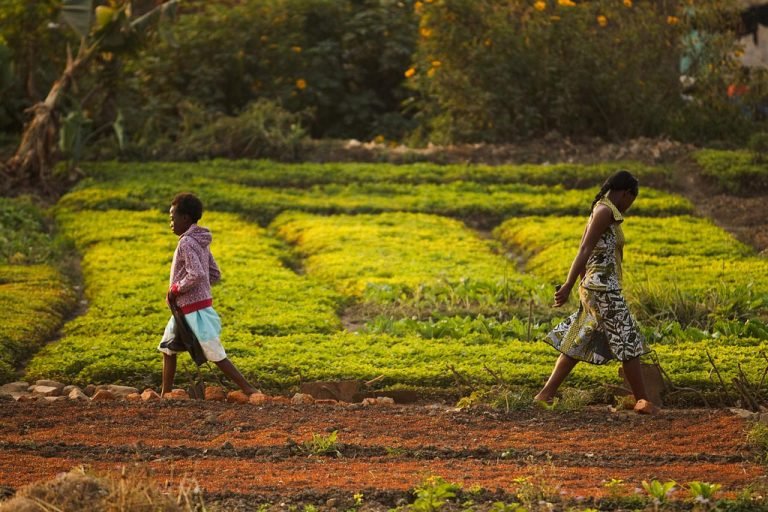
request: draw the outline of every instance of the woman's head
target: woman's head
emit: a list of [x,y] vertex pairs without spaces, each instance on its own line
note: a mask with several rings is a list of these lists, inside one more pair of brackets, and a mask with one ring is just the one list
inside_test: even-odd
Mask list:
[[600,199],[608,195],[612,203],[622,212],[626,211],[634,201],[639,192],[639,182],[628,170],[619,170],[609,177],[604,183],[592,204],[592,209]]
[[179,236],[186,232],[192,224],[196,223],[202,216],[203,210],[203,204],[194,194],[188,193],[180,193],[174,197],[171,204],[170,213],[171,222],[170,226],[173,232]]

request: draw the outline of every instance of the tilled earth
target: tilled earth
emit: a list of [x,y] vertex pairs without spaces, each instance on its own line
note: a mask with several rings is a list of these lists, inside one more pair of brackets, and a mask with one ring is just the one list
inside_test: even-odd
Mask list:
[[[8,492],[83,465],[109,471],[137,464],[150,470],[161,485],[195,478],[207,495],[218,502],[234,499],[250,504],[297,498],[319,501],[361,492],[366,496],[378,496],[390,506],[431,474],[468,488],[481,487],[498,496],[514,496],[522,478],[558,493],[564,500],[606,496],[609,479],[622,479],[630,493],[645,479],[718,482],[728,495],[765,480],[765,470],[754,451],[746,445],[746,421],[725,410],[665,410],[657,417],[638,416],[630,412],[615,413],[597,406],[575,412],[527,411],[504,413],[482,410],[459,411],[443,405],[419,405],[380,407],[267,404],[262,406],[190,401],[155,402],[28,403],[0,402],[0,486]],[[315,454],[304,445],[314,434],[325,436],[336,430],[338,445],[330,454]]]

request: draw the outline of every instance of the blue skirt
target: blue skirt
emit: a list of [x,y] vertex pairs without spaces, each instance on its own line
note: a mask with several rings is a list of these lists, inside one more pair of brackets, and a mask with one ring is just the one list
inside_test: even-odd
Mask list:
[[[226,354],[220,341],[221,327],[221,322],[220,318],[212,306],[203,309],[195,311],[185,315],[186,322],[199,341],[205,355],[208,360],[212,362],[217,362],[227,358]],[[168,355],[174,355],[180,353],[167,348],[167,345],[175,339],[175,321],[172,315],[167,324],[162,338],[158,346],[158,350]]]

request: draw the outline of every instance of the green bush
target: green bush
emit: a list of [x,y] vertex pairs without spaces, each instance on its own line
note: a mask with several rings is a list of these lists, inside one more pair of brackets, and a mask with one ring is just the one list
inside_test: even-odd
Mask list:
[[175,140],[161,139],[153,144],[133,145],[127,151],[133,151],[136,156],[150,154],[160,160],[196,160],[220,157],[227,158],[272,158],[286,160],[291,160],[297,157],[301,140],[305,134],[298,115],[292,114],[273,102],[262,99],[247,105],[239,114],[232,116],[205,110],[190,104],[182,105],[182,130],[177,136]]
[[54,248],[51,240],[46,232],[47,228],[46,222],[40,209],[29,198],[11,199],[0,197],[0,260],[10,263],[18,264],[27,263],[43,263],[49,261],[54,253]]
[[415,44],[415,21],[410,6],[413,1],[397,2],[385,0],[276,0],[236,3],[195,0],[186,4],[173,29],[175,44],[163,43],[148,49],[126,65],[131,74],[125,95],[132,110],[130,130],[138,143],[151,142],[154,137],[177,132],[179,113],[176,106],[186,101],[200,106],[205,110],[232,116],[244,110],[249,103],[262,99],[273,101],[291,112],[304,114],[310,133],[317,137],[351,137],[369,139],[377,135],[399,138],[409,127],[409,121],[400,112],[400,103],[408,94],[402,83],[402,70],[408,66]]
[[768,157],[768,133],[764,132],[756,133],[751,136],[748,143],[748,148],[751,152],[753,156],[753,161],[757,164],[765,164]]

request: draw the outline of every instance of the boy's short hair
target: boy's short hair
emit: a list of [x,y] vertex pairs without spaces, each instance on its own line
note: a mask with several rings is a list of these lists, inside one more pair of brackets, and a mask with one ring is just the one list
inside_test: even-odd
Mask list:
[[193,222],[197,222],[202,217],[203,209],[203,205],[200,199],[192,193],[179,193],[173,198],[171,205],[176,207],[178,213],[187,215],[191,218]]

